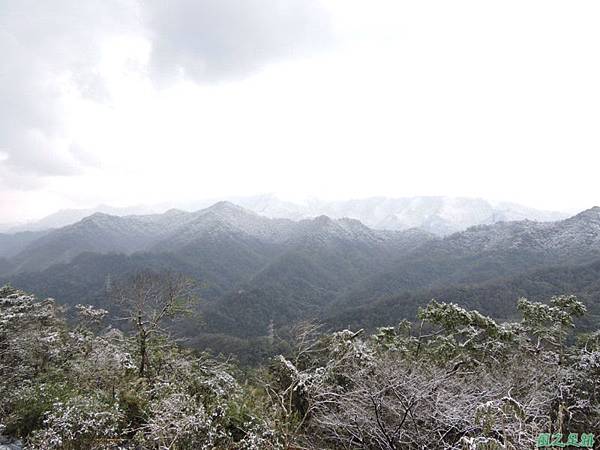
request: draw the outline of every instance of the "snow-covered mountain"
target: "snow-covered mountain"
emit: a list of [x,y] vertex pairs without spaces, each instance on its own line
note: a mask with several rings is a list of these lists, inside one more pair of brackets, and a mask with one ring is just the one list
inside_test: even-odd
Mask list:
[[312,200],[300,205],[283,201],[274,196],[266,195],[262,196],[236,199],[238,204],[268,217],[290,218],[296,220],[300,218],[309,218],[325,215],[332,218],[350,218],[358,220],[373,229],[400,230],[418,228],[439,235],[447,235],[477,225],[491,224],[503,221],[515,221],[528,219],[534,221],[555,221],[569,217],[566,213],[538,210],[511,203],[492,203],[482,199],[455,197],[418,197],[396,198],[376,197],[343,201],[330,201]]
[[600,207],[594,207],[565,220],[550,222],[537,222],[526,220],[475,226],[443,238],[428,241],[408,255],[406,259],[399,260],[393,269],[361,284],[348,297],[349,304],[404,291],[447,285],[478,283],[493,279],[511,277],[550,267],[590,264],[600,259]]
[[11,235],[0,235],[0,250],[5,252],[0,257],[12,257],[13,272],[44,270],[54,264],[69,262],[82,253],[89,252],[97,254],[147,252],[186,253],[186,262],[197,251],[204,251],[210,246],[217,254],[227,244],[227,251],[235,252],[235,248],[247,247],[249,254],[253,252],[261,253],[293,246],[299,242],[337,244],[343,241],[393,249],[398,249],[433,238],[431,234],[421,231],[394,232],[370,229],[354,219],[331,219],[325,216],[297,221],[286,219],[269,218],[229,202],[223,201],[193,213],[172,209],[162,214],[117,216],[101,213],[95,213],[73,224],[35,235],[30,238],[23,233]]
[[[370,228],[384,230],[404,230],[412,228],[419,228],[442,237],[475,225],[484,225],[507,221],[529,220],[536,221],[554,221],[566,218],[569,214],[559,212],[539,210],[512,203],[493,203],[482,199],[457,197],[415,197],[397,198],[377,197],[339,201],[326,201],[314,199],[298,203],[283,200],[271,194],[243,197],[230,197],[225,200],[261,215],[270,218],[295,220],[310,219],[325,215],[333,219],[345,218],[356,219]],[[35,231],[66,226],[74,223],[97,212],[118,216],[146,214],[165,211],[169,208],[165,204],[146,207],[114,208],[106,206],[90,209],[60,211],[37,222],[14,228],[9,232],[24,231]],[[173,205],[188,211],[195,211],[207,208],[223,199],[204,200],[190,203]]]
[[[243,336],[263,335],[273,317],[292,322],[300,318],[345,310],[349,319],[357,319],[355,310],[401,294],[457,286],[468,287],[524,275],[529,272],[565,266],[577,267],[600,261],[600,208],[593,208],[567,219],[553,222],[507,221],[477,226],[443,237],[437,237],[421,229],[397,230],[375,230],[355,219],[320,216],[295,221],[283,218],[269,218],[229,202],[221,202],[195,212],[172,210],[159,214],[120,217],[96,213],[74,224],[38,235],[7,235],[0,239],[0,282],[8,280],[45,295],[63,294],[73,305],[88,296],[103,296],[106,277],[117,280],[142,270],[171,270],[191,276],[201,282],[200,296],[208,300],[203,310],[210,333]],[[351,208],[332,210],[369,212],[372,205],[361,211],[358,200]],[[489,300],[483,292],[474,301],[485,303]],[[447,211],[442,201],[432,211]],[[516,208],[505,208],[503,214],[517,214]],[[13,256],[2,255],[2,248],[7,249]],[[480,211],[487,211],[482,201]]]

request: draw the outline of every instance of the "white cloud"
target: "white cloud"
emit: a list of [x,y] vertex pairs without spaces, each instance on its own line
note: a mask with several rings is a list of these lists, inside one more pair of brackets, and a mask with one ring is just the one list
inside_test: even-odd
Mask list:
[[73,88],[77,88],[77,93],[84,96],[90,94],[95,98],[102,89],[102,80],[95,71],[102,37],[107,34],[125,32],[121,21],[127,22],[127,16],[131,14],[129,5],[118,0],[81,2],[61,1],[42,3],[24,0],[19,2],[0,1],[0,52],[3,58],[2,79],[0,86],[0,145],[7,156],[0,167],[0,188],[6,188],[7,181],[24,180],[22,184],[14,187],[26,188],[32,183],[27,177],[41,177],[49,175],[71,175],[80,171],[78,156],[70,142],[70,136],[66,133],[64,117],[66,101]]
[[[295,198],[308,195],[336,198],[376,195],[464,195],[510,200],[541,207],[567,209],[600,203],[595,174],[599,162],[600,62],[596,57],[600,43],[600,30],[596,25],[600,7],[596,2],[513,1],[501,2],[418,2],[330,0],[321,3],[289,1],[292,10],[272,10],[261,0],[235,10],[235,1],[174,2],[166,12],[154,5],[138,14],[124,14],[115,24],[105,18],[93,46],[77,32],[95,7],[86,8],[73,32],[65,25],[64,36],[51,45],[46,58],[32,41],[11,53],[16,62],[11,87],[0,92],[18,111],[2,107],[0,114],[16,126],[0,130],[0,147],[7,157],[0,164],[0,190],[26,206],[0,205],[0,222],[40,215],[59,205],[72,207],[108,203],[119,205],[192,200],[205,197],[272,192]],[[157,87],[155,80],[179,72],[183,78]],[[67,37],[72,34],[83,42],[73,47]],[[29,74],[27,59],[31,57],[36,76]],[[29,187],[28,194],[8,187]],[[124,11],[137,11],[131,4]]]

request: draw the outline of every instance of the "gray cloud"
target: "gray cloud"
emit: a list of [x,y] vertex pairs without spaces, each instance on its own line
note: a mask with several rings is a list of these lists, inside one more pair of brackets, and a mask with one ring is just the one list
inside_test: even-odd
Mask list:
[[10,184],[14,188],[30,188],[39,184],[27,178],[48,175],[69,175],[77,173],[82,161],[73,145],[65,142],[61,103],[65,83],[70,83],[81,91],[82,95],[94,94],[103,88],[97,86],[95,91],[86,88],[94,78],[96,66],[99,59],[101,36],[131,25],[134,10],[131,4],[121,0],[75,1],[57,0],[50,2],[23,0],[17,1],[0,1],[0,51],[3,61],[0,71],[0,150],[6,157],[0,164],[0,184]]
[[150,0],[145,13],[153,46],[151,64],[153,75],[160,80],[182,74],[196,81],[207,82],[246,76],[267,63],[286,58],[298,56],[322,47],[332,40],[328,13],[317,0],[289,0],[283,1],[261,0],[174,0],[168,1]]
[[163,82],[180,73],[196,81],[209,82],[245,76],[266,63],[302,54],[330,40],[328,16],[317,0],[133,0],[54,0],[50,2],[0,0],[0,53],[3,59],[0,71],[0,173],[0,187],[9,185],[13,188],[26,189],[37,186],[41,176],[64,176],[78,173],[84,165],[95,164],[96,158],[65,136],[63,118],[64,80],[83,96],[99,102],[106,99],[106,89],[97,69],[100,58],[100,46],[104,38],[113,34],[125,33],[146,36],[150,41],[152,49],[149,71],[152,77]]

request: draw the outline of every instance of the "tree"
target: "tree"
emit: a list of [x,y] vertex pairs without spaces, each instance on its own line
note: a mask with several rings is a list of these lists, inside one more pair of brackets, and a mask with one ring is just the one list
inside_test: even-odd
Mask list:
[[[433,301],[419,311],[420,322],[414,334],[411,323],[403,322],[396,327],[381,328],[371,337],[347,330],[299,341],[293,358],[279,357],[271,366],[270,377],[263,383],[282,421],[296,426],[283,430],[291,444],[306,448],[440,449],[467,450],[490,450],[532,448],[541,432],[585,432],[600,425],[599,387],[596,381],[600,365],[596,334],[587,336],[580,351],[568,345],[568,333],[574,325],[574,319],[585,312],[585,306],[573,296],[553,297],[548,304],[520,300],[519,308],[523,314],[523,321],[514,323],[499,323],[477,311],[465,309],[456,304]],[[563,365],[556,365],[557,349],[564,354]],[[531,336],[540,338],[540,345],[531,344]]]
[[179,274],[169,272],[159,273],[144,271],[136,274],[115,289],[116,300],[122,307],[125,313],[124,319],[128,320],[135,330],[138,344],[139,358],[138,373],[140,377],[144,377],[149,364],[148,345],[151,339],[167,333],[166,323],[173,320],[193,313],[195,298],[193,293],[194,285],[191,279]]
[[561,295],[552,297],[549,305],[537,302],[532,302],[524,298],[519,299],[518,304],[518,308],[523,317],[523,326],[526,332],[536,339],[536,344],[535,348],[539,351],[544,345],[557,350],[559,357],[559,365],[564,361],[565,340],[568,334],[574,327],[574,319],[583,316],[587,310],[584,304],[572,295]]

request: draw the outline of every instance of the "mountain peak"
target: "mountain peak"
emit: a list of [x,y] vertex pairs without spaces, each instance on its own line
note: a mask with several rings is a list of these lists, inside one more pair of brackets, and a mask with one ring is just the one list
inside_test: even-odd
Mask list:
[[365,226],[358,220],[346,218],[334,219],[326,215],[321,215],[311,219],[305,219],[299,223],[300,227],[295,238],[303,241],[307,239],[316,239],[321,242],[325,242],[333,238],[338,239],[363,241],[367,240],[372,241],[377,233]]
[[116,219],[118,217],[106,213],[100,212],[96,212],[86,217],[81,220],[81,223],[91,222],[96,223],[105,223],[110,220]]
[[599,206],[595,206],[591,208],[583,211],[575,216],[573,217],[575,218],[587,220],[600,220],[600,208]]
[[320,225],[328,225],[332,223],[333,223],[333,219],[326,215],[319,215],[313,219],[314,223]]
[[205,211],[209,211],[219,213],[237,213],[235,214],[243,213],[255,215],[253,212],[235,204],[228,201],[220,201],[205,209]]

